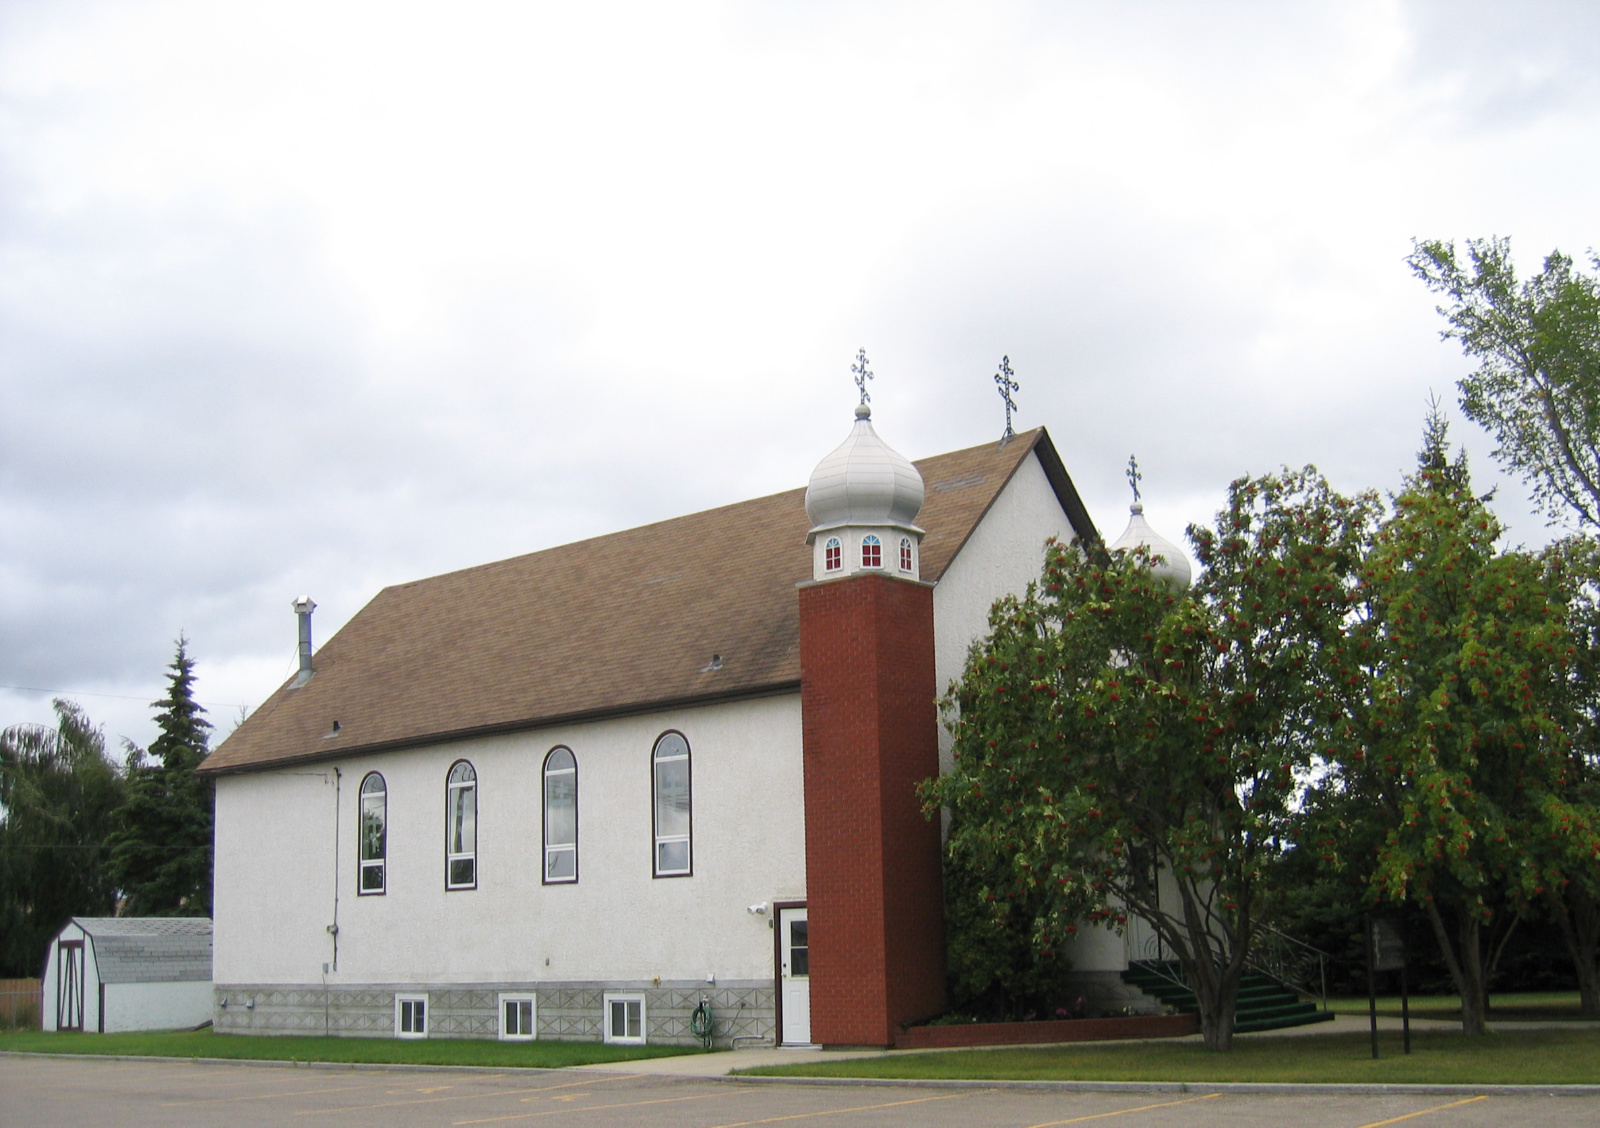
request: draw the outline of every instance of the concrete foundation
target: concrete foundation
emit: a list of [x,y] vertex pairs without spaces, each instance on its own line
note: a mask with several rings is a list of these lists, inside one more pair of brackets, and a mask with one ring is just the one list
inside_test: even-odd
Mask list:
[[364,985],[216,985],[213,1027],[219,1033],[395,1037],[395,995],[428,995],[428,1038],[498,1038],[500,993],[533,994],[537,1001],[537,1037],[543,1040],[602,1041],[605,992],[638,993],[645,999],[645,1036],[647,1043],[688,1045],[700,1042],[690,1031],[690,1017],[703,996],[714,1012],[714,1046],[776,1044],[775,993],[771,981],[762,983],[618,982],[594,983],[376,984]]

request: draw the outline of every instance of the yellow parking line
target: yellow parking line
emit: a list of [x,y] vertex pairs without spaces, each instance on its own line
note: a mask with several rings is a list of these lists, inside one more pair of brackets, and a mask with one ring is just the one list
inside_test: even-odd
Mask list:
[[1487,1093],[1454,1102],[1402,1115],[1361,1126],[1361,1128],[1379,1128],[1406,1120],[1480,1101],[1487,1099]]
[[416,1100],[381,1102],[363,1105],[301,1110],[294,1112],[296,1116],[329,1114],[342,1112],[484,1099],[548,1091],[607,1082],[643,1078],[651,1075],[642,1073],[638,1074],[599,1077],[556,1085],[521,1089],[512,1089],[450,1097],[439,1097]]
[[375,1088],[382,1085],[363,1084],[294,1091],[258,1093],[245,1095],[210,1098],[200,1098],[162,1103],[159,1107],[180,1107],[216,1103],[232,1103],[264,1100]]
[[557,1109],[535,1112],[521,1113],[489,1118],[453,1122],[453,1128],[462,1126],[504,1122],[513,1120],[528,1119],[555,1115],[628,1108],[669,1103],[678,1103],[733,1095],[732,1090],[672,1098],[661,1098],[596,1106],[567,1106]]
[[969,1092],[895,1101],[871,1105],[786,1115],[714,1126],[714,1128],[747,1128],[751,1126],[810,1118],[881,1109],[937,1101],[957,1099],[994,1092],[994,1090],[984,1090],[979,1093]]
[[1217,1098],[1223,1094],[1212,1093],[1199,1096],[1172,1101],[1087,1115],[1028,1126],[1028,1128],[1052,1128],[1056,1126],[1079,1123],[1096,1119],[1106,1118],[1167,1107],[1172,1107]]
[[122,1065],[131,1067],[127,1072],[138,1071],[138,1077],[143,1085],[129,1092],[141,1094],[159,1092],[169,1081],[181,1081],[186,1088],[264,1085],[283,1082],[288,1070],[272,1069],[262,1070],[232,1062],[192,1061],[164,1063],[133,1060],[99,1063],[109,1065]]

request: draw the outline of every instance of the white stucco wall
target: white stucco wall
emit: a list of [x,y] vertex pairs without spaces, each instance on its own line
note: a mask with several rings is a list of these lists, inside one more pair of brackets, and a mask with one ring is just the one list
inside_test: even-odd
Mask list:
[[[1053,536],[1067,543],[1075,538],[1071,525],[1036,455],[1030,455],[1019,467],[941,579],[934,590],[936,667],[940,695],[962,676],[971,643],[988,633],[988,615],[994,601],[1004,594],[1020,594],[1043,573],[1046,540]],[[1129,940],[1117,931],[1085,924],[1068,953],[1075,971],[1119,971],[1127,967]],[[940,739],[941,771],[950,769],[953,740],[941,722]]]
[[208,980],[182,982],[110,983],[105,984],[105,1033],[130,1031],[192,1028],[212,1018],[214,1002],[212,983]]
[[[1080,924],[1080,931],[1065,944],[1065,951],[1075,970],[1125,970],[1131,961],[1174,958],[1172,951],[1158,942],[1155,929],[1141,918],[1130,915],[1126,924],[1119,930],[1113,924],[1092,925],[1086,922]],[[1169,869],[1163,867],[1158,874],[1158,902],[1165,911],[1181,916],[1181,897],[1176,880]],[[1122,905],[1118,899],[1112,898],[1109,903],[1114,907]]]
[[[326,976],[330,984],[637,980],[770,979],[773,975],[771,915],[751,915],[749,905],[805,898],[800,696],[790,695],[572,725],[266,772],[220,777],[217,788],[214,982],[218,984],[321,983],[323,962],[331,962],[335,877],[338,884],[338,967]],[[669,727],[683,732],[692,747],[693,877],[652,878],[651,751],[656,738]],[[541,769],[546,752],[559,743],[571,748],[579,765],[579,883],[541,885]],[[478,888],[444,890],[445,779],[458,757],[471,760],[478,776]],[[383,772],[388,793],[387,893],[357,897],[357,805],[361,780],[371,769]],[[338,846],[334,843],[335,768],[341,774]]]
[[[1027,456],[941,578],[934,590],[936,671],[940,696],[961,676],[971,642],[988,634],[988,613],[994,601],[1004,594],[1019,594],[1042,574],[1046,540],[1052,535],[1066,542],[1074,538],[1071,525],[1035,454]],[[949,769],[952,740],[941,724],[940,744],[941,770]]]

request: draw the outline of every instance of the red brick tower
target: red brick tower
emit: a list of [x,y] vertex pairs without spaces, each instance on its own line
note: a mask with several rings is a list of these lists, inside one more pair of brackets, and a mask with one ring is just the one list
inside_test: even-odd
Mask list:
[[923,817],[915,785],[938,772],[937,727],[932,588],[918,576],[921,531],[913,523],[922,503],[922,482],[914,467],[876,437],[864,402],[849,440],[819,465],[807,493],[817,578],[799,590],[812,1041],[826,1045],[891,1045],[898,1025],[937,1014],[945,1004],[940,825]]

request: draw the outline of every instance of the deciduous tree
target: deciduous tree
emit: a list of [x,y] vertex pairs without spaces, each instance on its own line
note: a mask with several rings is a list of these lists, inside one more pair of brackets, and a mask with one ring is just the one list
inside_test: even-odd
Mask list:
[[1547,555],[1568,592],[1568,623],[1573,655],[1564,684],[1566,694],[1561,715],[1569,740],[1564,794],[1581,820],[1577,833],[1567,840],[1572,852],[1565,858],[1563,879],[1547,888],[1549,912],[1570,958],[1579,988],[1581,1013],[1600,1018],[1600,860],[1587,853],[1585,827],[1595,825],[1600,807],[1600,545],[1587,538],[1572,536],[1552,546]]
[[1572,515],[1592,531],[1600,528],[1600,258],[1591,257],[1589,273],[1576,268],[1571,257],[1552,251],[1537,274],[1518,282],[1508,239],[1468,240],[1462,255],[1450,241],[1417,242],[1408,261],[1416,274],[1447,302],[1438,309],[1450,324],[1443,336],[1459,341],[1464,352],[1480,366],[1459,383],[1462,411],[1493,434],[1497,442],[1496,457],[1530,483],[1535,498],[1554,519]]
[[1327,670],[1340,668],[1323,653],[1340,648],[1364,531],[1375,500],[1341,498],[1310,470],[1234,483],[1215,528],[1189,530],[1203,571],[1194,591],[1174,591],[1157,578],[1143,553],[1108,555],[1097,546],[1050,545],[1043,577],[1023,598],[1001,600],[950,701],[955,767],[924,790],[930,810],[951,810],[950,853],[979,872],[995,875],[981,897],[1001,915],[1026,910],[1038,952],[1056,952],[1085,920],[1119,927],[1130,913],[1146,920],[1182,965],[1198,1001],[1207,1046],[1230,1048],[1237,993],[1255,930],[1275,899],[1270,877],[1314,748],[1336,710]]
[[59,699],[54,702],[57,726],[17,725],[0,733],[0,976],[27,977],[38,975],[49,942],[72,915],[110,915],[115,905],[115,886],[108,870],[106,839],[123,796],[123,781],[104,753],[104,736],[74,703]]
[[1576,653],[1567,618],[1568,590],[1554,557],[1496,548],[1502,529],[1484,501],[1472,494],[1464,460],[1450,461],[1443,422],[1436,414],[1431,420],[1417,469],[1379,529],[1362,569],[1363,620],[1352,632],[1356,660],[1348,676],[1349,723],[1329,750],[1335,770],[1324,780],[1324,807],[1348,821],[1341,837],[1361,850],[1351,863],[1368,872],[1374,902],[1410,901],[1422,906],[1463,1001],[1463,1029],[1471,1035],[1484,1032],[1488,984],[1508,931],[1565,880],[1566,867],[1579,855],[1594,857],[1597,844],[1584,807],[1573,802],[1569,787],[1570,738],[1561,721],[1563,683]]
[[[1462,256],[1450,242],[1416,243],[1410,262],[1418,277],[1449,301],[1438,310],[1451,324],[1444,336],[1455,339],[1480,368],[1460,382],[1462,410],[1497,438],[1496,455],[1531,485],[1534,497],[1554,521],[1569,516],[1592,535],[1600,525],[1600,260],[1591,253],[1588,273],[1576,268],[1573,259],[1556,251],[1547,256],[1539,273],[1519,283],[1507,239],[1469,240]],[[1594,661],[1600,634],[1593,609],[1593,582],[1574,578],[1572,629],[1578,640],[1577,656],[1568,679],[1572,697],[1567,715],[1574,741],[1569,759],[1569,797],[1579,808],[1600,809],[1600,785],[1597,781],[1596,717],[1600,717],[1600,672]],[[1600,1017],[1600,868],[1574,858],[1563,884],[1547,892],[1551,915],[1573,959],[1584,1014]],[[1592,545],[1571,541],[1559,551],[1568,557],[1567,577],[1595,576]]]

